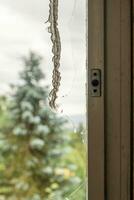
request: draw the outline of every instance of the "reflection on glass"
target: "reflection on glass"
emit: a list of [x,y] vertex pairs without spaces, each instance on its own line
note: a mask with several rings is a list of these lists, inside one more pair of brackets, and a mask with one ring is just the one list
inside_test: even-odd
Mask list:
[[52,54],[51,50],[52,46],[45,22],[48,16],[49,6],[49,1],[34,0],[26,1],[27,0],[20,1],[0,0],[0,14],[1,12],[0,23],[1,28],[0,35],[0,49],[1,53],[0,58],[0,155],[0,200],[86,200],[86,139],[85,116],[85,81],[86,77],[85,68],[85,2],[81,0],[77,0],[59,1],[59,28],[61,36],[62,51],[61,60],[61,74],[62,78],[58,101],[59,101],[59,110],[56,112],[52,111],[48,104],[48,97],[51,87],[51,80],[53,65],[51,60]]

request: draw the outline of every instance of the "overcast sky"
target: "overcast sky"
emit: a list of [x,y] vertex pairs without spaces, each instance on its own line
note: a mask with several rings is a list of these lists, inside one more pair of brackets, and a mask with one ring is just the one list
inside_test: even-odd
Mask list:
[[[22,65],[20,61],[20,57],[27,54],[30,50],[32,50],[42,55],[44,59],[42,66],[42,68],[47,77],[46,84],[51,84],[51,78],[53,66],[51,59],[52,58],[51,47],[50,35],[47,31],[48,24],[44,24],[48,17],[49,5],[48,7],[49,0],[0,0],[0,93],[4,93],[8,92],[9,88],[9,83],[13,83],[18,81],[18,72],[22,69]],[[85,0],[59,0],[59,27],[61,35],[62,48],[61,65],[61,72],[62,80],[60,89],[59,100],[61,107],[66,115],[82,114],[85,113],[85,84],[86,80],[85,51]]]

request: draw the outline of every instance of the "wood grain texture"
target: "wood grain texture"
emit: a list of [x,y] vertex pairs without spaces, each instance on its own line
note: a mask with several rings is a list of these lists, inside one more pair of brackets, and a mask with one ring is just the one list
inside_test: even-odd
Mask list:
[[[132,70],[131,55],[132,51],[131,46],[131,1],[123,0],[109,0],[105,1],[101,0],[89,0],[88,9],[89,16],[88,23],[88,183],[88,200],[128,200],[132,199],[131,186],[130,187],[132,173],[130,168],[132,161],[131,152],[132,148],[130,139],[132,138],[132,127],[131,123],[132,119],[131,105],[132,88],[131,84],[132,78]],[[102,75],[102,97],[90,97],[90,70],[93,68],[97,68],[101,69]],[[133,35],[134,33],[134,26],[133,28]]]
[[106,93],[105,91],[106,97],[106,133],[106,144],[107,146],[106,157],[107,165],[106,163],[107,185],[107,200],[130,200],[130,138],[131,131],[130,133],[131,111],[131,46],[130,42],[131,42],[130,32],[131,34],[130,1],[122,0],[108,0],[106,7]]
[[[88,9],[89,7],[88,32],[88,72],[88,98],[89,96],[88,103],[88,148],[88,178],[89,176],[88,185],[88,199],[95,200],[104,200],[104,144],[104,89],[103,91],[104,86],[104,82],[103,78],[104,74],[104,1],[102,0],[89,0]],[[91,97],[90,94],[90,70],[94,68],[98,68],[101,69],[102,75],[102,93],[101,97]]]
[[132,187],[133,192],[132,190],[133,200],[134,200],[134,0],[131,1],[132,5],[131,4],[132,8],[132,74],[133,72],[132,77],[132,86],[133,84],[132,89],[132,96],[133,94],[132,99],[132,107],[133,111],[132,116],[133,120],[132,118],[132,122],[133,126],[132,124],[133,134],[132,138],[133,142],[132,140],[133,150],[132,149],[133,153],[132,151],[133,156],[132,154],[133,159],[132,170],[132,176],[133,176],[132,181],[132,185],[133,189]]
[[106,82],[106,118],[106,130],[105,128],[107,150],[106,155],[106,172],[107,178],[106,182],[107,186],[107,199],[110,200],[121,200],[120,195],[121,188],[120,184],[121,170],[120,172],[121,167],[120,163],[121,151],[120,153],[121,140],[120,135],[121,131],[120,126],[121,121],[120,120],[120,114],[121,110],[120,105],[120,100],[121,96],[120,91],[121,86],[120,73],[120,67],[121,63],[120,58],[120,7],[120,1],[114,0],[109,0],[107,1],[106,14],[106,19],[107,17],[106,24],[106,72],[105,76]]
[[130,143],[131,135],[131,88],[131,39],[131,1],[127,1],[123,0],[121,2],[121,200],[127,200],[131,199],[130,188],[130,175],[131,155],[131,147]]

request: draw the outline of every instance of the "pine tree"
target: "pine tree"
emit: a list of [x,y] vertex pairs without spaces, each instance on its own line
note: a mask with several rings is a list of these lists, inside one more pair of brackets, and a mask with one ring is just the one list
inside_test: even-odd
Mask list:
[[58,117],[55,113],[51,111],[47,105],[48,87],[41,85],[41,80],[45,78],[40,68],[42,58],[35,53],[31,52],[28,58],[24,56],[23,61],[25,66],[24,70],[20,74],[21,81],[19,85],[12,86],[13,93],[10,100],[10,116],[11,116],[8,130],[4,135],[4,147],[6,147],[2,154],[6,160],[5,169],[3,173],[5,178],[5,182],[8,183],[9,189],[7,193],[6,200],[55,200],[63,200],[67,193],[69,184],[73,183],[73,180],[80,182],[75,176],[75,167],[64,162],[62,158],[68,150],[67,145],[69,141],[69,138],[64,126],[65,122],[62,118]]

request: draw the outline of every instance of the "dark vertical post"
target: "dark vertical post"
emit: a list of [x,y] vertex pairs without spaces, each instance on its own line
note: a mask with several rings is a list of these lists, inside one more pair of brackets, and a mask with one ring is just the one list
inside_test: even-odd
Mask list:
[[[88,98],[88,152],[88,199],[93,200],[105,200],[104,193],[104,1],[102,0],[89,0],[88,7],[88,15],[89,13],[88,22]],[[91,95],[91,80],[90,76],[93,69],[99,69],[101,73],[101,96],[97,97]]]
[[130,145],[131,131],[130,126],[131,128],[131,1],[121,0],[106,0],[106,24],[105,31],[106,35],[105,46],[105,60],[106,70],[105,77],[106,83],[105,98],[106,102],[105,109],[105,116],[106,122],[105,126],[106,148],[106,170],[107,200],[130,200],[130,151],[131,147]]

